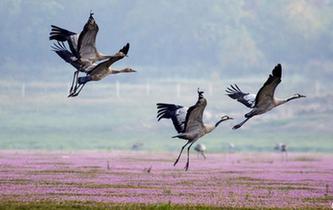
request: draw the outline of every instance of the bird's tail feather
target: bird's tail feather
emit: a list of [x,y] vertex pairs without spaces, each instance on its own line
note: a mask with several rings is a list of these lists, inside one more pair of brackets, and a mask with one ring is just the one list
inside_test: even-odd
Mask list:
[[186,134],[182,133],[175,136],[172,136],[172,138],[175,138],[186,139]]

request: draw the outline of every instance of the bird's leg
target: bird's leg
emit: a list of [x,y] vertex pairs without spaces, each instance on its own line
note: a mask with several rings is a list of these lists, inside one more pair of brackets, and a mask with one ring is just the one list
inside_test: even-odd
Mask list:
[[238,129],[239,128],[248,121],[248,120],[252,118],[253,116],[246,118],[245,120],[238,124],[233,127],[232,129]]
[[189,140],[182,148],[180,152],[178,157],[174,163],[174,167],[178,162],[184,149],[190,142]]
[[187,171],[189,167],[189,155],[190,149],[194,142],[194,141],[188,146],[187,151],[187,162],[185,167],[185,171]]
[[[75,71],[73,77],[72,84],[70,89],[69,94],[73,93],[73,88],[75,91],[77,84],[77,79],[79,72],[80,71]],[[74,83],[75,85],[75,90],[74,87]]]
[[206,157],[203,151],[202,153],[201,153],[204,158],[205,160],[206,158]]
[[78,96],[81,91],[85,85],[87,83],[82,83],[84,84],[80,84],[77,89],[79,90],[77,92],[72,94],[71,97],[73,97]]

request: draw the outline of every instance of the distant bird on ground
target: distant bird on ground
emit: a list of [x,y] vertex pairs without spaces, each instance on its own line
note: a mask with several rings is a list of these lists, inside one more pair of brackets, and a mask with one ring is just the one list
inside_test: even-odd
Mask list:
[[238,129],[246,122],[255,115],[259,115],[269,111],[273,108],[288,102],[294,99],[305,97],[305,96],[297,93],[290,97],[286,99],[278,99],[274,97],[274,93],[276,88],[281,81],[282,69],[281,64],[277,64],[273,70],[272,73],[264,84],[258,92],[254,98],[254,94],[245,93],[240,90],[237,85],[231,87],[226,90],[228,96],[242,103],[253,110],[245,115],[245,120],[238,124],[233,127],[233,129]]
[[[78,75],[80,71],[86,73],[89,69],[95,62],[100,61],[111,58],[111,55],[105,55],[100,52],[96,49],[96,38],[99,28],[93,16],[92,11],[88,20],[84,26],[82,32],[78,35],[74,32],[72,32],[54,25],[51,25],[52,28],[50,33],[49,40],[58,40],[58,46],[54,45],[53,48],[54,51],[67,62],[69,63],[78,70],[74,72],[72,84],[70,91],[70,94],[74,88],[74,83],[76,82]],[[67,53],[58,53],[57,50],[60,44],[59,42],[67,42],[70,49],[70,55]]]
[[274,150],[280,151],[282,154],[282,158],[283,160],[287,160],[288,156],[287,151],[287,145],[282,143],[279,143],[275,145]]
[[143,147],[143,143],[136,143],[132,145],[131,149],[136,151],[141,149]]
[[228,143],[228,152],[230,153],[234,153],[235,151],[235,145],[232,143]]
[[157,105],[158,112],[157,115],[158,121],[163,118],[172,120],[176,130],[179,134],[171,138],[178,138],[182,139],[187,140],[187,143],[182,147],[179,155],[174,164],[174,166],[177,164],[185,147],[188,146],[187,151],[187,162],[184,170],[188,170],[189,166],[189,152],[191,147],[198,139],[214,130],[222,121],[233,119],[226,115],[221,118],[215,125],[210,125],[204,124],[202,120],[203,116],[204,110],[207,104],[207,102],[203,95],[204,92],[198,90],[198,100],[195,105],[191,106],[186,112],[185,119],[184,116],[184,107],[180,105],[159,103]]
[[147,173],[150,173],[152,169],[152,166],[148,167],[150,168],[144,168],[144,170],[143,171]]
[[198,153],[198,158],[200,153],[202,155],[205,160],[206,158],[205,154],[206,148],[206,146],[202,144],[198,143],[200,144],[197,144],[194,148],[194,150],[198,152],[197,155]]

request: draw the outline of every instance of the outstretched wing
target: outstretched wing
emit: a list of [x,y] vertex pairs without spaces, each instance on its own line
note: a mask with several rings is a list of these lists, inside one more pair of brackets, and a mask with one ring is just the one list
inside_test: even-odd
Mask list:
[[126,56],[129,50],[129,43],[127,43],[123,48],[118,51],[120,52],[118,52],[109,58],[108,60],[101,62],[94,68],[88,73],[90,74],[97,74],[102,71],[105,71],[105,69],[109,68],[112,64],[120,60]]
[[191,106],[188,110],[186,116],[185,122],[185,126],[184,133],[189,133],[192,131],[196,131],[201,129],[204,127],[202,119],[204,110],[207,104],[207,100],[202,96],[203,92],[198,92],[199,95],[198,100],[195,105]]
[[95,41],[96,43],[96,37],[99,29],[98,26],[93,17],[93,13],[91,13],[89,18],[83,29],[83,30],[80,34],[78,40],[78,49],[79,55],[81,60],[95,60],[97,56],[97,51]]
[[272,71],[272,74],[270,74],[268,79],[267,80],[258,92],[256,96],[255,103],[255,107],[261,106],[262,103],[268,103],[266,102],[270,100],[272,101],[274,97],[274,93],[276,88],[281,81],[282,69],[281,64],[277,64]]
[[157,108],[158,110],[157,115],[158,121],[164,118],[167,119],[171,119],[175,128],[176,129],[178,133],[182,133],[184,130],[185,120],[186,116],[187,108],[184,107],[180,105],[171,104],[161,103],[157,103]]
[[256,95],[254,94],[246,93],[241,91],[239,87],[235,84],[234,85],[230,85],[226,90],[227,95],[231,98],[236,100],[241,103],[250,108],[252,108],[254,107]]
[[51,47],[53,51],[65,61],[68,63],[69,63],[78,70],[81,70],[81,66],[76,56],[73,55],[66,47],[63,42],[56,42],[58,43],[53,43],[53,45]]
[[62,42],[68,41],[67,42],[72,53],[72,54],[78,58],[79,56],[77,47],[78,43],[78,37],[76,33],[72,32],[54,25],[51,25],[51,30],[49,38],[51,40],[56,40]]

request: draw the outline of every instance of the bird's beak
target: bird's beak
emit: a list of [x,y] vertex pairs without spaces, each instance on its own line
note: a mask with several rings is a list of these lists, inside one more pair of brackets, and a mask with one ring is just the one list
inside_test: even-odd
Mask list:
[[300,95],[300,97],[307,97],[304,95]]

